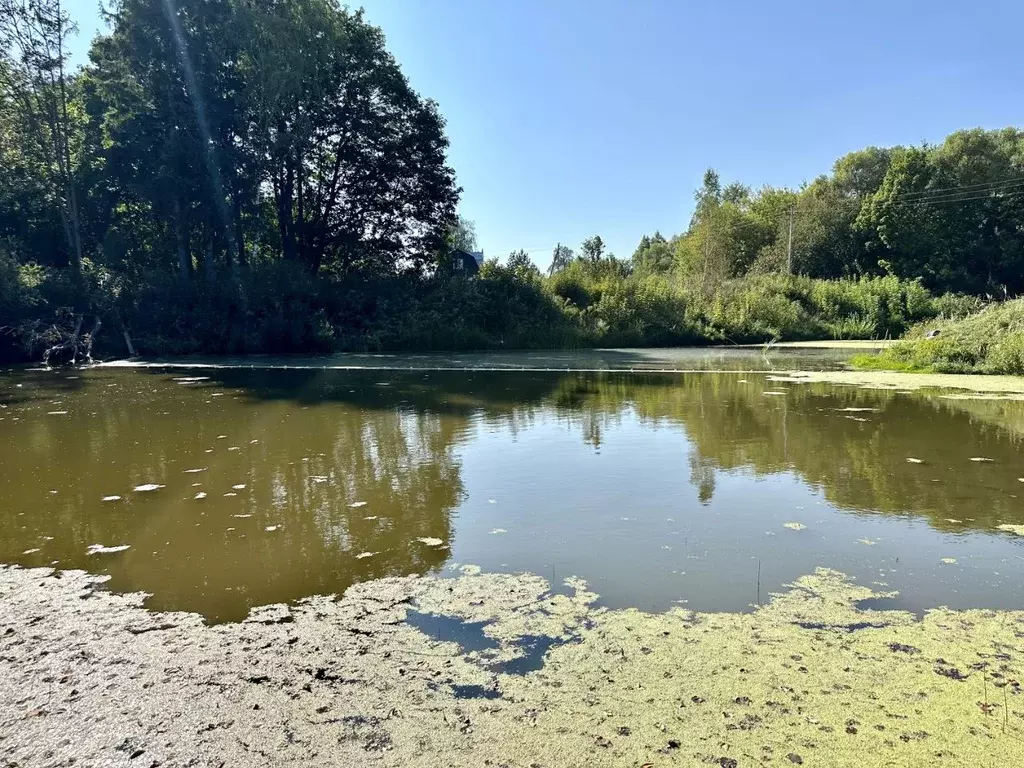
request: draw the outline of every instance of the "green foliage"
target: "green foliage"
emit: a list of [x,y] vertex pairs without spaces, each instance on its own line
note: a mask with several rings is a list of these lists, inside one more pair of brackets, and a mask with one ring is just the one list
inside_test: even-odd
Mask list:
[[879,338],[899,335],[912,324],[934,316],[936,312],[931,294],[917,282],[890,277],[827,281],[794,276],[764,275],[726,282],[721,285],[708,305],[708,324],[725,339],[737,342],[813,339]]
[[[1024,374],[1024,298],[985,307],[972,314],[951,319],[940,317],[931,322],[917,326],[909,333],[907,338],[876,356],[858,358],[855,364],[875,369],[915,370],[954,373]],[[938,330],[938,335],[928,336]]]

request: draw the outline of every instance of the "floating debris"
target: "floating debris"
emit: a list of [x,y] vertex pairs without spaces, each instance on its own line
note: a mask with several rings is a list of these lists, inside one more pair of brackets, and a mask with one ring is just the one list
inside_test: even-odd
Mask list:
[[998,526],[997,525],[997,529],[1015,534],[1020,536],[1024,536],[1024,525],[1002,524]]
[[60,415],[67,415],[69,411],[52,411],[47,413],[47,415],[59,416]]
[[806,529],[807,526],[801,523],[797,522],[787,522],[782,526],[786,528],[797,531],[801,530]]
[[249,441],[251,445],[252,444],[256,444],[260,441],[257,439],[253,439]]
[[246,488],[246,484],[237,484],[232,486],[233,491],[234,490],[243,490]]
[[320,484],[328,482],[328,477],[324,476],[314,475],[310,476],[310,480],[314,483]]
[[844,418],[855,421],[860,422],[869,422],[870,420],[865,418],[853,416],[844,416]]
[[273,532],[278,530],[281,527],[278,525],[270,525],[272,526],[267,526],[265,527],[265,531],[269,532]]
[[993,462],[995,459],[984,457],[971,457],[969,461],[976,462]]
[[135,492],[152,492],[163,488],[166,486],[159,484],[152,483],[148,483],[137,486],[132,490]]
[[507,530],[503,528],[495,528],[490,531],[490,533],[495,535],[508,533],[507,532]]
[[358,501],[349,504],[348,506],[351,508],[360,508],[366,506],[369,502],[362,501]]
[[233,446],[228,448],[228,451],[236,451],[240,450],[240,448],[236,446]]
[[237,518],[250,518],[254,515],[250,514],[235,514],[231,516]]
[[874,546],[876,543],[875,541],[870,539],[864,538],[856,540],[860,543],[870,546]]
[[956,564],[957,562],[956,558],[947,557],[945,558],[941,558],[940,562],[944,564]]
[[768,396],[784,396],[788,393],[781,391],[763,391],[761,395]]
[[877,412],[881,409],[869,407],[843,407],[845,408],[834,409],[840,412],[850,412],[854,413],[859,412]]
[[438,538],[432,537],[420,537],[416,540],[428,546],[434,547],[438,547],[444,544],[443,540]]
[[204,499],[208,496],[206,492],[199,491],[201,492],[196,493],[194,497],[195,500],[199,500]]
[[222,495],[225,497],[237,497],[238,495],[237,493],[233,492],[227,492]]
[[471,576],[479,575],[482,571],[481,567],[477,565],[471,564],[467,564],[460,567],[459,570],[462,573],[466,575]]
[[946,518],[946,521],[953,524],[959,524],[963,522],[962,520],[958,519],[950,518]]
[[197,468],[185,469],[183,473],[188,473],[192,474],[199,473],[206,471],[208,469],[205,467],[201,468]]
[[90,555],[114,553],[124,551],[130,548],[130,545],[106,546],[99,544],[89,545],[87,550],[87,554]]
[[226,439],[227,436],[225,435],[218,435],[216,439]]
[[491,504],[497,504],[497,500],[495,499],[488,499],[488,503]]
[[366,551],[355,555],[355,559],[363,559],[368,558],[380,553],[374,552]]
[[366,516],[363,518],[364,520],[373,521],[378,519],[378,516],[374,515],[372,516]]
[[907,463],[918,464],[922,464],[925,462],[924,461],[918,458],[912,457],[907,457],[906,460]]
[[33,548],[31,549],[26,550],[21,554],[25,555],[29,555],[37,553],[41,551],[41,549],[39,548]]
[[112,502],[119,501],[123,498],[119,495],[110,495],[102,497],[102,502]]

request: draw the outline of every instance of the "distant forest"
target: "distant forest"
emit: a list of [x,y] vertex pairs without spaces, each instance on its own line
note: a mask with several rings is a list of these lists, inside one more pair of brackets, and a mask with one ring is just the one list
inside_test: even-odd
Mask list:
[[0,360],[81,361],[91,355],[487,348],[713,343],[772,339],[895,335],[929,316],[964,314],[979,303],[959,293],[1001,299],[1024,289],[1024,131],[959,131],[939,145],[863,149],[838,159],[831,172],[796,190],[725,183],[710,169],[696,194],[695,213],[682,235],[646,235],[630,258],[610,255],[597,234],[575,249],[556,247],[548,274],[542,275],[523,251],[467,277],[450,267],[452,250],[475,247],[472,225],[457,216],[460,189],[447,159],[445,124],[437,104],[415,93],[387,48],[381,30],[331,0],[114,1],[108,11],[109,30],[93,39],[85,66],[71,68],[67,48],[76,28],[58,0],[0,0]]

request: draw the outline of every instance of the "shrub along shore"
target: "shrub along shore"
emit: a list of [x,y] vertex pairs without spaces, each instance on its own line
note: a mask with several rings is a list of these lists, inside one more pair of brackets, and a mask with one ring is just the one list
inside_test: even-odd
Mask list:
[[970,297],[934,296],[919,283],[891,277],[829,280],[779,275],[750,276],[721,282],[712,291],[693,290],[664,276],[623,273],[617,262],[574,262],[551,277],[490,262],[473,278],[444,275],[377,278],[315,277],[286,263],[254,264],[214,282],[172,277],[160,282],[132,283],[88,262],[79,282],[63,270],[0,259],[0,326],[0,361],[35,360],[67,333],[56,327],[71,322],[75,292],[88,296],[85,306],[104,308],[81,313],[83,335],[96,330],[91,353],[98,358],[128,356],[128,340],[139,355],[355,352],[569,348],[608,346],[674,346],[800,340],[893,338],[919,323],[941,317],[961,317],[978,303]]

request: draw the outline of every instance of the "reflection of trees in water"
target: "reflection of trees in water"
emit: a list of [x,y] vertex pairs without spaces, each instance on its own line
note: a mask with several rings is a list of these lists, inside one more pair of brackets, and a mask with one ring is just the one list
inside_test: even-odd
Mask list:
[[[954,530],[969,527],[987,527],[1022,519],[1022,506],[1015,497],[1021,487],[1012,467],[1019,462],[1020,432],[1012,426],[1024,423],[1024,402],[935,399],[886,391],[843,388],[817,384],[789,386],[785,398],[762,395],[762,382],[752,376],[749,384],[740,383],[737,376],[699,375],[665,381],[639,380],[631,399],[642,419],[671,420],[684,426],[693,445],[692,476],[702,500],[713,488],[713,470],[752,471],[757,474],[794,472],[822,491],[830,502],[842,508],[926,515],[934,526]],[[993,464],[973,464],[967,460],[973,455],[996,459]],[[910,464],[906,458],[931,457],[925,465]],[[872,408],[878,411],[843,411],[850,408]]]
[[[702,504],[712,500],[717,471],[746,471],[761,475],[793,472],[821,491],[830,502],[841,508],[927,516],[935,527],[952,531],[1024,520],[1024,509],[1015,496],[1023,490],[1015,470],[1024,429],[1024,403],[1017,401],[958,400],[818,384],[767,383],[762,377],[707,373],[690,375],[574,373],[561,375],[544,403],[589,444],[597,446],[630,412],[646,423],[668,423],[683,426],[692,445],[689,460],[691,479]],[[509,420],[522,419],[521,411],[539,409],[532,403],[514,408]],[[997,459],[992,465],[968,462],[971,455]],[[924,466],[906,462],[906,458],[932,456]],[[765,396],[764,389],[785,389],[786,396]]]
[[[343,590],[357,579],[431,571],[444,564],[448,550],[426,546],[415,539],[428,536],[451,541],[451,512],[464,496],[456,447],[465,437],[470,419],[463,413],[440,413],[393,403],[387,408],[368,408],[327,400],[305,406],[277,397],[252,408],[252,391],[213,399],[211,386],[182,386],[166,377],[97,373],[69,406],[70,417],[59,422],[42,410],[23,413],[0,460],[10,473],[0,484],[0,558],[25,561],[20,553],[40,546],[40,536],[54,536],[39,556],[59,560],[62,567],[111,568],[114,588],[150,590],[155,607],[197,609],[211,616],[239,618],[250,605]],[[84,555],[91,543],[130,544],[128,552],[103,560]],[[151,495],[133,494],[130,489],[146,481],[167,486]],[[99,500],[112,493],[126,497],[122,503],[105,504]],[[19,511],[34,509],[28,525]],[[192,497],[200,489],[209,495],[200,502]],[[371,558],[356,559],[361,552],[376,552]],[[48,495],[51,481],[59,494]],[[190,475],[184,469],[206,469]]]
[[[628,419],[684,428],[690,442],[690,475],[701,503],[711,502],[718,472],[796,473],[841,508],[927,515],[934,527],[952,530],[1022,521],[1017,465],[1024,426],[1024,402],[946,400],[821,385],[793,385],[784,397],[765,397],[760,377],[731,374],[688,375],[496,372],[351,372],[227,370],[207,384],[181,386],[168,374],[98,371],[48,389],[37,382],[4,410],[6,443],[0,447],[0,560],[39,564],[58,559],[62,567],[110,568],[116,588],[151,590],[154,605],[237,618],[249,605],[342,590],[357,579],[430,571],[444,564],[448,552],[418,543],[420,536],[452,540],[451,513],[464,497],[458,451],[481,425],[511,433],[554,418],[597,449]],[[123,555],[100,561],[84,554],[90,543],[132,544]],[[168,486],[149,496],[131,493],[131,487],[151,481]],[[110,494],[125,495],[125,502],[105,505],[99,499]],[[993,457],[995,464],[971,464],[970,456]],[[248,486],[236,497],[223,497],[236,483]],[[907,464],[908,455],[927,459],[924,465]],[[192,498],[199,488],[210,495],[201,503]],[[39,556],[23,557],[21,552],[40,547]],[[69,410],[68,416],[46,416],[50,410]],[[184,474],[183,469],[204,467],[205,473]],[[877,412],[845,411],[841,408],[876,408]]]
[[703,505],[709,505],[714,495],[716,481],[716,466],[715,462],[704,458],[698,451],[691,451],[688,459],[691,471],[691,483],[698,489],[698,500]]

